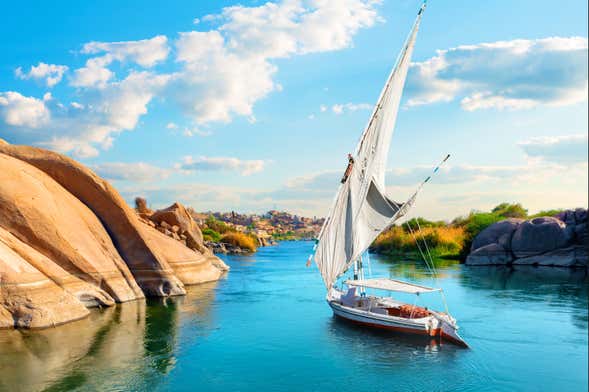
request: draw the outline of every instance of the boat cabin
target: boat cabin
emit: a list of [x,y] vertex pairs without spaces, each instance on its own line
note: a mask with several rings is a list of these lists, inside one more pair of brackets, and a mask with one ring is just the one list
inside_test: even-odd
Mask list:
[[411,319],[418,319],[428,317],[432,315],[432,311],[427,308],[400,302],[390,297],[367,296],[363,292],[358,296],[358,287],[362,290],[366,288],[370,288],[392,292],[400,292],[418,295],[425,293],[438,292],[442,293],[441,289],[417,285],[415,284],[387,278],[374,278],[376,279],[348,280],[344,282],[348,287],[347,292],[339,297],[339,303],[343,306],[350,308],[366,311],[371,313]]

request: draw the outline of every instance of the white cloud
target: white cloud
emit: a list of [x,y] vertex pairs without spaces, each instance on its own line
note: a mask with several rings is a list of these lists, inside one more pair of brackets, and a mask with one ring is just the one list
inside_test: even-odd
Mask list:
[[370,110],[372,107],[372,105],[365,103],[356,104],[352,103],[348,103],[344,104],[336,104],[332,106],[332,112],[338,115],[345,113],[343,112],[354,112],[360,110]]
[[100,176],[108,180],[128,181],[137,182],[147,182],[158,181],[167,178],[170,174],[170,170],[157,167],[147,163],[141,162],[133,163],[109,162],[92,166],[92,169]]
[[[194,31],[181,33],[174,43],[177,72],[167,74],[134,70],[134,65],[150,68],[168,59],[170,48],[166,36],[160,35],[145,40],[113,42],[89,42],[82,46],[81,54],[90,55],[83,67],[72,70],[69,85],[76,88],[76,101],[66,105],[53,98],[45,102],[33,97],[25,97],[15,92],[3,92],[2,119],[8,125],[21,128],[15,129],[18,141],[45,146],[81,157],[97,156],[101,150],[109,148],[118,133],[135,128],[155,96],[177,103],[198,127],[211,122],[231,122],[234,116],[243,116],[251,123],[256,121],[253,111],[254,104],[272,92],[282,90],[282,86],[274,80],[277,68],[273,60],[310,53],[337,50],[351,46],[353,37],[360,29],[372,26],[378,19],[375,0],[315,0],[311,1],[286,0],[276,3],[269,2],[257,7],[234,6],[224,8],[220,14],[202,19],[217,25],[214,29],[202,32]],[[17,72],[18,77],[46,74],[48,84],[55,83],[63,76],[54,65],[46,65],[25,74],[20,68]],[[211,133],[198,128],[188,129],[182,134],[205,136]],[[119,79],[111,67],[117,61],[117,73],[121,73]],[[259,164],[245,171],[252,172],[258,170]],[[45,132],[34,131],[42,124]],[[28,110],[26,117],[21,114]]]
[[321,106],[320,104],[320,112],[325,112],[329,109],[328,108],[327,106],[322,104]]
[[176,78],[172,94],[180,103],[186,112],[199,124],[211,122],[230,122],[233,114],[249,117],[253,115],[253,104],[277,88],[271,76],[276,72],[276,68],[262,57],[253,55],[240,57],[227,48],[223,37],[218,31],[181,33],[180,37],[176,44],[177,48],[177,60],[183,63],[183,69]]
[[221,14],[202,18],[220,24],[217,30],[202,32],[193,31],[180,34],[177,44],[177,60],[183,64],[183,69],[177,76],[173,93],[187,113],[193,117],[198,124],[231,121],[233,115],[252,117],[253,105],[273,91],[280,91],[280,86],[272,79],[277,70],[271,60],[298,55],[343,49],[351,45],[353,37],[359,29],[372,26],[377,21],[377,12],[374,7],[375,2],[368,0],[325,0],[306,3],[294,0],[288,0],[278,3],[269,2],[257,7],[232,6],[224,8]]
[[39,62],[37,66],[31,66],[29,72],[23,72],[22,68],[18,67],[15,71],[15,75],[20,79],[43,79],[47,87],[52,87],[59,83],[62,79],[63,75],[68,69],[68,67],[64,65],[48,64],[41,62]]
[[78,157],[92,157],[99,154],[99,149],[108,149],[112,145],[113,137],[121,131],[134,129],[137,125],[139,118],[147,112],[147,106],[154,96],[169,81],[169,76],[144,72],[131,72],[123,81],[111,83],[98,90],[82,90],[79,97],[83,104],[65,106],[51,99],[42,101],[33,97],[25,97],[15,92],[0,93],[0,117],[8,125],[18,126],[21,134],[32,138],[31,143],[43,146],[64,153],[71,153]]
[[41,100],[33,97],[26,97],[17,92],[9,91],[0,93],[0,117],[8,126],[25,127],[36,129],[45,125],[51,120],[50,112],[45,104],[45,100]]
[[114,61],[124,62],[129,61],[134,62],[143,67],[149,68],[166,59],[169,52],[169,48],[167,44],[167,37],[161,35],[149,39],[133,41],[111,42],[90,42],[85,44],[80,53],[87,54],[97,54],[102,53],[103,55],[88,59],[85,66],[74,70],[74,74],[70,82],[73,87],[95,88],[104,88],[110,80],[114,77],[114,73],[107,67]]
[[157,63],[166,59],[169,52],[169,48],[167,44],[167,37],[161,35],[148,39],[133,41],[111,42],[89,42],[84,45],[81,52],[85,54],[92,54],[105,53],[108,55],[109,63],[114,60],[122,62],[127,61],[132,61],[145,68],[153,67]]
[[587,134],[572,135],[549,137],[536,137],[518,144],[524,151],[529,158],[545,162],[551,162],[559,164],[566,164],[587,162],[588,156],[588,138]]
[[236,171],[245,177],[263,170],[266,162],[262,160],[241,160],[237,158],[229,157],[208,157],[202,156],[195,159],[190,156],[188,156],[183,159],[183,163],[177,166],[179,169],[187,171]]
[[178,127],[178,125],[177,124],[173,122],[169,122],[166,126],[167,129],[177,129]]
[[439,50],[435,56],[425,61],[412,64],[407,83],[408,106],[451,101],[459,98],[463,109],[470,111],[482,109],[506,109],[515,110],[532,108],[539,105],[560,106],[581,102],[587,99],[588,74],[587,63],[587,38],[579,37],[552,37],[527,41],[523,39],[460,46],[446,50]]
[[197,136],[204,137],[210,136],[214,133],[208,130],[203,130],[196,128],[188,129],[190,128],[185,128],[183,134],[184,136],[189,137]]
[[105,87],[107,83],[115,74],[110,69],[106,68],[106,65],[110,64],[111,60],[110,56],[104,56],[102,57],[92,58],[87,61],[85,67],[74,70],[74,74],[70,80],[70,84],[75,87],[96,87],[100,88]]

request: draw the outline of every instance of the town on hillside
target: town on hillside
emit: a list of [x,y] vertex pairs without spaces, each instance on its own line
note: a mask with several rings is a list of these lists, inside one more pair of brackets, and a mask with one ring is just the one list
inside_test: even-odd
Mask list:
[[228,212],[199,212],[191,211],[192,216],[199,226],[203,227],[207,227],[207,222],[211,222],[212,219],[222,222],[239,232],[250,233],[254,234],[259,238],[274,240],[284,240],[313,239],[318,235],[325,219],[314,217],[312,218],[295,215],[283,211],[271,210],[263,214],[242,214],[234,211]]

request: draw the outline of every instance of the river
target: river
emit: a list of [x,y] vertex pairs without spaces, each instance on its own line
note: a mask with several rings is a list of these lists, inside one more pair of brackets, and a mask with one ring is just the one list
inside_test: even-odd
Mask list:
[[[0,330],[0,390],[13,391],[143,391],[265,391],[269,390],[314,391],[586,391],[588,359],[588,281],[584,272],[561,269],[531,267],[513,270],[490,267],[467,267],[452,261],[437,261],[438,276],[436,282],[422,262],[394,260],[372,255],[370,265],[372,276],[390,276],[423,284],[443,286],[449,308],[461,327],[460,333],[472,348],[464,349],[432,340],[365,330],[334,318],[324,299],[325,292],[316,267],[304,267],[312,246],[311,242],[282,242],[278,246],[262,248],[253,256],[224,256],[232,270],[222,281],[188,288],[188,296],[122,304],[112,308],[94,310],[89,318],[55,328],[38,331]],[[434,294],[420,299],[425,306],[440,305],[439,298]]]

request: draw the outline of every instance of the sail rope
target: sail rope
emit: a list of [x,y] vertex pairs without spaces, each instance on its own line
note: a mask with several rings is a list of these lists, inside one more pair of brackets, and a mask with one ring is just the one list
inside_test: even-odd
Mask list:
[[417,247],[422,258],[430,274],[434,275],[434,274],[433,270],[429,264],[429,262],[424,253],[420,244],[417,236],[415,232],[412,228],[409,222],[411,221],[407,221],[406,223],[410,233],[414,239]]
[[[424,235],[422,235],[423,243],[424,243],[427,255],[429,258],[433,272],[434,281],[435,280],[437,280],[437,271],[430,251],[427,242]],[[418,227],[418,231],[423,233],[418,219],[416,219],[417,227]]]

